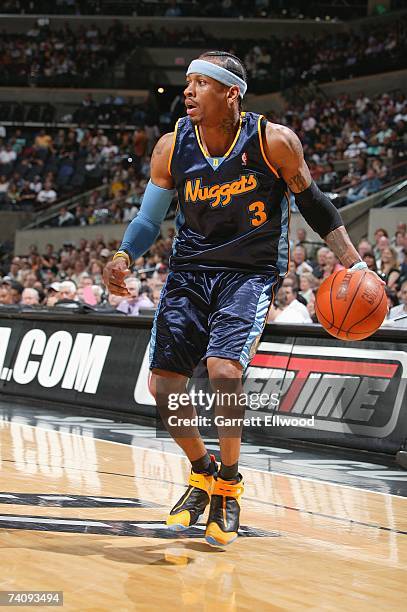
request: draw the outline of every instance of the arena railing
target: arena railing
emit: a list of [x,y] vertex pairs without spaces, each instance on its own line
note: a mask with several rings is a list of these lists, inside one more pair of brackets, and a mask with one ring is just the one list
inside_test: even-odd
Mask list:
[[[390,178],[387,182],[382,185],[382,189],[393,186],[399,182],[402,177],[407,177],[407,160],[404,160],[395,164],[391,164],[387,167],[389,167]],[[351,184],[347,184],[333,190],[333,193],[342,194],[348,190]],[[364,179],[360,178],[355,185],[356,186],[360,185]],[[369,157],[369,162],[377,158],[374,157]],[[348,163],[352,161],[352,158],[345,161],[349,162]]]
[[59,201],[58,203],[48,208],[42,213],[36,216],[35,220],[20,229],[23,231],[37,228],[58,216],[60,210],[65,207],[69,210],[75,208],[76,206],[83,205],[88,203],[88,197],[95,192],[101,193],[105,192],[109,189],[109,185],[104,184],[77,195],[68,199]]

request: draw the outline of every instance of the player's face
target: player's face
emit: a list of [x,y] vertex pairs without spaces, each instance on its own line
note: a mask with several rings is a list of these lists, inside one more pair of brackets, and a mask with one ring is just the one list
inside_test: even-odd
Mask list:
[[204,75],[194,73],[187,76],[187,84],[184,93],[187,113],[193,124],[205,123],[210,124],[218,124],[220,118],[227,112],[228,108],[227,98],[228,88],[220,83],[211,78]]

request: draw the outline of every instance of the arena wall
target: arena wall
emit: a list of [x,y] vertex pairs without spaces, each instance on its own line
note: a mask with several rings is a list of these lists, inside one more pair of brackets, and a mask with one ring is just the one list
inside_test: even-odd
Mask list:
[[368,229],[368,240],[374,242],[374,233],[377,228],[383,228],[388,232],[389,236],[394,235],[398,223],[402,221],[407,222],[407,207],[398,207],[393,209],[383,209],[377,208],[369,210]]
[[[272,427],[255,428],[268,444],[271,438],[290,439],[395,454],[405,447],[407,434],[406,389],[407,359],[406,345],[407,331],[402,329],[381,329],[368,339],[360,342],[345,342],[332,338],[318,325],[298,325],[276,324],[266,326],[256,353],[245,375],[244,390],[251,399],[245,416],[265,417],[278,416]],[[113,410],[146,416],[162,430],[156,419],[155,403],[148,389],[149,370],[148,361],[151,319],[93,312],[91,307],[78,306],[83,314],[61,307],[42,312],[27,308],[20,312],[12,312],[3,307],[0,313],[0,397],[4,395],[97,408],[100,412]],[[209,390],[206,370],[202,362],[195,371],[191,383],[195,389]],[[261,395],[273,398],[273,402],[259,405],[251,401]]]
[[[97,224],[99,225],[78,226],[58,228],[48,228],[17,231],[15,235],[15,242],[14,251],[16,255],[23,255],[28,253],[29,245],[36,244],[41,253],[45,248],[46,244],[52,243],[56,249],[60,249],[64,242],[71,242],[77,245],[82,237],[90,241],[101,235],[106,243],[112,240],[116,240],[121,241],[123,235],[127,227],[127,224]],[[172,221],[164,221],[161,227],[162,234],[166,237],[168,228],[175,226]]]

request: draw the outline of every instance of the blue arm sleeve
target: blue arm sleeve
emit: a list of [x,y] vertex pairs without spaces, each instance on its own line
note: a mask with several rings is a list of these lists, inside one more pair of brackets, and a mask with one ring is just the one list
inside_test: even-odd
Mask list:
[[160,230],[160,226],[165,217],[176,191],[162,188],[153,184],[150,180],[145,191],[140,211],[129,225],[126,230],[121,244],[119,250],[127,252],[133,261],[145,253],[153,243],[157,236]]

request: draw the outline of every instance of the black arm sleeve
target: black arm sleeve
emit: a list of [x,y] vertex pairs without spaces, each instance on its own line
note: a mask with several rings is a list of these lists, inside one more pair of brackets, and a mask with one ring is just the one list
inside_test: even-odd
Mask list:
[[313,180],[311,184],[306,190],[299,193],[294,194],[297,205],[300,212],[313,230],[315,231],[323,238],[330,232],[340,226],[344,225],[340,214],[334,205],[326,195],[322,193]]

